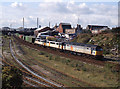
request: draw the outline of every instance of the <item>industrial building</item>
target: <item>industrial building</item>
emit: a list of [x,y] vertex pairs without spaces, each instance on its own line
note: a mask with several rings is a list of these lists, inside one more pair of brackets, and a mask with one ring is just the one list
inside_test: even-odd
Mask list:
[[96,34],[101,33],[101,32],[106,30],[109,29],[108,26],[104,26],[96,25],[88,25],[86,28],[86,30],[90,30],[93,34]]
[[56,30],[60,32],[61,33],[66,33],[65,30],[67,29],[71,29],[71,24],[69,23],[60,23],[58,28]]

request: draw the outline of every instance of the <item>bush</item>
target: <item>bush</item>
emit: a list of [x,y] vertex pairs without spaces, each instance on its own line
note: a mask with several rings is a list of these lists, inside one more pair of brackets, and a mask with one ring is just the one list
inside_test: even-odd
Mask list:
[[108,49],[104,49],[103,52],[104,55],[110,54],[110,51]]
[[83,72],[84,71],[86,71],[88,70],[84,67],[82,67]]
[[2,68],[2,88],[5,89],[7,88],[10,89],[8,88],[13,89],[11,88],[16,89],[21,87],[23,82],[22,77],[22,72],[18,69],[14,67],[4,66]]
[[67,65],[71,62],[68,58],[65,62],[66,65],[67,63]]

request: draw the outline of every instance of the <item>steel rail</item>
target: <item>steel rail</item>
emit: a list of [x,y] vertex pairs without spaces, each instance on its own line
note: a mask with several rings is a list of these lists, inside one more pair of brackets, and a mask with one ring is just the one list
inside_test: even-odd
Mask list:
[[48,87],[52,87],[48,85],[38,81],[37,80],[30,77],[26,77],[28,76],[24,77],[32,81],[42,85]]
[[25,80],[23,80],[25,83],[33,87],[39,87]]
[[20,61],[18,59],[14,54],[13,49],[12,51],[11,41],[10,39],[10,50],[13,57],[21,66],[32,74],[37,77],[44,80],[45,81],[57,87],[63,87],[59,85],[54,83],[55,82],[52,82],[48,80],[43,77],[41,77],[41,76],[37,74],[32,71],[27,67]]

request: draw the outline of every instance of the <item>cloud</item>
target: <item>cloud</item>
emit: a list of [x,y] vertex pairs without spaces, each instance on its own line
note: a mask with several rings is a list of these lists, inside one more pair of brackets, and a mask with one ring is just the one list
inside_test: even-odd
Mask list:
[[[9,6],[4,6],[2,14],[4,15],[3,22],[5,26],[6,23],[6,25],[11,23],[15,23],[16,24],[12,26],[21,26],[22,23],[20,19],[24,17],[25,17],[25,26],[29,27],[30,26],[36,26],[36,18],[39,17],[39,24],[43,26],[47,26],[49,22],[50,21],[53,25],[57,23],[64,22],[69,22],[73,25],[76,26],[76,25],[78,21],[78,16],[80,20],[79,21],[81,25],[85,27],[89,24],[96,24],[107,25],[112,27],[117,25],[117,18],[118,10],[117,5],[114,4],[114,5],[106,3],[86,3],[76,2],[73,0],[68,1],[70,2],[62,2],[62,0],[59,2],[51,2],[47,0],[42,2],[36,3],[21,3],[13,2],[15,3],[10,3]],[[13,21],[12,20],[12,19],[16,20],[16,23]],[[9,18],[9,22],[8,20]]]
[[42,1],[46,3],[47,2],[63,2],[65,0],[46,0]]
[[43,2],[39,4],[39,7],[42,12],[43,10],[43,14],[44,12],[57,13],[68,13],[69,11],[70,10],[66,7],[66,3],[62,2],[49,2],[45,3],[47,2]]
[[87,3],[81,3],[77,5],[78,4],[74,3],[69,2],[67,5],[67,7],[71,12],[72,13],[76,13],[78,15],[87,14],[91,14],[92,13],[92,9],[91,11],[90,8],[85,4]]
[[11,4],[11,7],[22,7],[24,5],[21,3],[15,2]]

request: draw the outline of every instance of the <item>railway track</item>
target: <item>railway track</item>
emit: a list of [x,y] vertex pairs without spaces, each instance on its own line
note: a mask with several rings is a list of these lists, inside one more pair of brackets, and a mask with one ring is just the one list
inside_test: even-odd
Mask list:
[[[51,77],[47,76],[47,74],[40,72],[42,71],[39,72],[38,70],[31,68],[32,67],[28,64],[31,63],[34,65],[37,65],[36,62],[38,63],[40,62],[34,61],[34,62],[28,59],[31,59],[28,57],[26,58],[24,58],[24,59],[29,61],[29,63],[27,62],[23,62],[21,59],[21,62],[25,64],[28,68],[32,70],[38,74],[40,74],[42,77],[42,75],[46,77],[48,79],[55,82],[60,85],[64,86],[65,88],[64,84],[61,83],[56,81],[56,78],[55,80],[50,78]],[[18,58],[22,59],[19,55],[17,55],[16,51],[13,49],[15,53],[15,54]],[[23,55],[22,56],[23,58]],[[32,58],[32,57],[31,56],[31,58]]]
[[[13,66],[19,69],[19,70],[21,70],[23,74],[23,81],[26,81],[26,82],[28,85],[32,85],[32,87],[37,85],[38,87],[51,87],[48,85],[41,82],[40,82],[40,80],[37,79],[37,78],[32,77],[32,75],[29,72],[27,72],[25,70],[19,68],[19,67],[16,67],[17,66],[11,65],[10,63],[6,62],[5,60],[0,58],[3,62],[2,65],[7,65],[12,67]],[[31,82],[34,82],[34,84],[32,84]],[[29,79],[26,79],[29,78]],[[32,81],[30,82],[30,81]],[[31,76],[31,77],[30,76]],[[34,85],[35,84],[35,85]],[[38,86],[39,85],[39,86]]]
[[[23,82],[27,84],[32,87],[33,87],[37,86],[33,84],[30,82],[30,79],[29,81],[24,78],[23,77]],[[7,65],[13,67],[11,66],[15,66],[10,64],[0,57],[0,61],[1,59],[2,61],[1,65]],[[27,74],[27,73],[20,69],[22,72]],[[24,75],[24,77],[28,77],[26,76]],[[32,80],[34,80],[33,78]],[[18,67],[18,69],[19,69],[19,68]]]
[[[44,82],[39,78],[32,74],[31,74],[32,71],[30,72],[30,71],[26,71],[25,68],[24,69],[18,68],[22,65],[19,64],[19,67],[15,66],[11,63],[11,61],[9,61],[9,63],[7,62],[9,60],[5,57],[5,55],[2,53],[3,54],[3,59],[1,58],[2,62],[4,62],[2,64],[4,63],[5,65],[8,65],[8,66],[13,66],[19,69],[23,72],[23,75],[24,75],[23,81],[25,82],[26,84],[28,84],[29,86],[35,87],[37,85],[38,87],[54,87],[48,84],[46,84],[46,82]],[[15,58],[15,55],[13,54],[13,50],[12,51],[11,44],[10,44],[10,51],[11,51],[11,55],[14,56],[13,58]],[[30,83],[30,80],[32,83]],[[32,84],[34,82],[34,84]],[[7,61],[6,60],[7,59]],[[26,68],[27,69],[27,67]],[[3,51],[2,51],[3,52]],[[15,60],[15,59],[14,59]],[[18,63],[17,63],[18,64]],[[44,79],[45,80],[45,79]],[[39,86],[38,86],[39,85]]]
[[18,59],[14,54],[11,44],[11,39],[10,42],[10,47],[11,53],[13,57],[16,61],[18,64],[19,64],[31,74],[38,79],[39,79],[48,84],[52,87],[62,87],[62,86],[55,83],[51,81],[46,79],[43,77],[42,77],[36,73],[31,70]]

